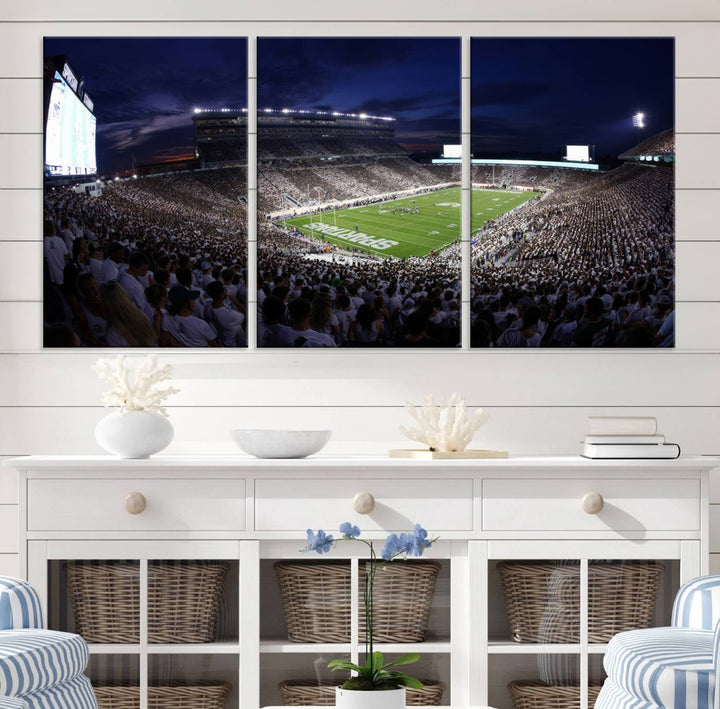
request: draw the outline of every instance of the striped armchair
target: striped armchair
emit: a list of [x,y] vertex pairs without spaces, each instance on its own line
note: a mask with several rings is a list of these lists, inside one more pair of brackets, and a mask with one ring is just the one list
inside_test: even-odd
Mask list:
[[44,630],[40,601],[34,589],[26,581],[0,576],[0,709],[97,709],[97,703],[88,678],[83,673],[89,660],[86,642],[76,634]]
[[715,692],[720,643],[720,574],[692,580],[683,586],[676,595],[672,616],[672,626],[623,632],[612,637],[603,663],[607,676],[594,709],[720,709],[720,702],[716,703]]

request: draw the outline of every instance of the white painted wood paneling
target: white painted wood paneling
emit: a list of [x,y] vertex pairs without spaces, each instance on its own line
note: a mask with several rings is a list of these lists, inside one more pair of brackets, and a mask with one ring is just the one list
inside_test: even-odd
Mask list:
[[718,322],[717,318],[720,317],[720,303],[678,303],[676,310],[676,347],[680,349],[720,349],[720,329],[713,328],[713,323]]
[[20,577],[19,560],[19,554],[4,554],[4,553],[0,555],[0,576]]
[[18,189],[6,190],[0,189],[0,214],[4,215],[0,223],[0,241],[42,241],[42,236],[43,199],[41,190],[34,190]]
[[37,168],[43,164],[42,134],[0,134],[0,155],[4,156],[0,164],[0,188],[42,188],[42,169]]
[[[290,428],[333,429],[333,437],[327,449],[381,452],[389,448],[408,447],[409,443],[398,431],[398,426],[412,423],[403,407],[321,407],[309,403],[303,406],[283,407],[246,406],[169,408],[170,419],[175,429],[175,439],[166,452],[180,454],[192,453],[203,454],[231,453],[237,451],[229,436],[232,429],[263,428]],[[533,407],[486,407],[489,419],[476,435],[474,446],[506,450],[515,455],[579,454],[583,437],[587,432],[587,417],[591,415],[653,415],[657,417],[659,430],[669,441],[680,443],[684,453],[720,454],[720,443],[716,434],[720,427],[720,407],[636,407],[619,405],[610,407],[549,407],[539,404]],[[93,427],[108,411],[102,407],[15,407],[0,409],[4,425],[0,443],[2,455],[49,454],[99,454],[103,452],[94,441]]]
[[678,301],[720,301],[720,278],[718,278],[718,266],[720,266],[720,241],[713,242],[694,242],[678,243],[676,247],[676,297]]
[[207,0],[201,7],[190,0],[156,0],[151,4],[138,0],[127,0],[121,6],[98,4],[92,0],[76,0],[66,9],[52,5],[45,0],[25,0],[22,4],[6,8],[5,16],[11,20],[76,19],[110,19],[121,18],[152,19],[179,18],[195,20],[212,17],[222,22],[240,17],[253,21],[274,18],[303,21],[316,20],[388,20],[403,21],[410,17],[419,20],[452,20],[469,21],[481,19],[487,21],[510,20],[646,20],[650,18],[676,20],[720,19],[720,12],[714,0],[690,0],[681,4],[670,0],[608,0],[601,4],[562,3],[539,5],[533,0],[516,0],[511,8],[493,3],[473,4],[461,3],[439,6],[431,0],[397,0],[389,6],[380,0],[367,0],[361,4],[340,4],[327,0],[316,0],[302,7],[287,0],[270,0],[262,4],[235,5],[223,0]]
[[677,79],[676,84],[676,122],[675,131],[680,132],[720,132],[720,79],[706,79]]
[[18,474],[16,470],[10,467],[2,466],[2,459],[0,459],[0,505],[5,504],[17,504],[19,492],[18,485]]
[[39,133],[43,132],[42,119],[42,82],[41,78],[33,79],[0,79],[0,104],[3,108],[2,115],[0,119],[0,133],[12,132],[25,133]]
[[676,226],[676,241],[696,240],[705,241],[715,241],[719,240],[718,229],[717,200],[720,195],[716,190],[681,190],[675,192]]
[[0,553],[17,553],[18,549],[18,532],[19,528],[18,515],[18,506],[2,504],[0,507]]
[[[173,407],[301,406],[350,407],[401,406],[406,399],[419,404],[422,392],[462,391],[470,406],[563,406],[616,406],[625,403],[631,390],[635,406],[715,406],[720,398],[720,378],[716,377],[720,355],[663,351],[588,351],[575,358],[574,365],[562,372],[560,365],[568,360],[566,351],[454,351],[445,354],[396,351],[388,353],[359,354],[351,349],[334,358],[330,372],[327,358],[274,351],[267,352],[219,354],[210,368],[203,354],[162,356],[161,361],[174,367],[174,383],[181,391],[169,400]],[[0,406],[83,406],[96,407],[107,385],[89,369],[98,356],[106,356],[109,352],[78,350],[63,355],[51,351],[27,358],[0,354],[0,370],[6,374],[0,381]],[[674,380],[672,390],[657,384]],[[478,372],[481,376],[468,377],[468,371]]]
[[42,348],[42,304],[38,302],[0,302],[0,342],[0,352],[9,352],[36,351]]
[[711,188],[715,189],[720,188],[720,162],[714,159],[720,152],[720,134],[676,135],[676,188]]
[[0,242],[0,261],[3,271],[3,277],[0,281],[0,301],[41,301],[43,292],[42,281],[42,242]]

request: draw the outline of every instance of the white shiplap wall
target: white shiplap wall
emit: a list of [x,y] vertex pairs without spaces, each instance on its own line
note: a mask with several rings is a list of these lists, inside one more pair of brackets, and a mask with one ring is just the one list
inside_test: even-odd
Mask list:
[[[607,0],[601,3],[515,1],[506,3],[366,0],[359,4],[315,0],[239,3],[226,0],[167,0],[102,3],[86,0],[63,3],[38,0],[0,4],[0,392],[0,455],[98,452],[91,429],[104,412],[98,403],[102,386],[87,369],[98,354],[41,351],[42,36],[228,35],[247,36],[313,35],[462,36],[466,53],[471,36],[672,36],[676,38],[677,222],[677,347],[674,351],[540,352],[486,351],[414,352],[394,351],[174,353],[166,358],[174,364],[181,393],[174,399],[171,414],[176,430],[175,451],[230,451],[228,429],[263,426],[318,426],[334,428],[334,440],[352,447],[366,441],[379,448],[398,442],[397,426],[403,419],[402,403],[428,392],[463,391],[471,405],[487,408],[491,418],[482,432],[483,443],[521,453],[576,453],[589,414],[655,414],[663,431],[690,453],[720,453],[715,431],[720,430],[720,240],[716,229],[720,176],[720,7],[715,0]],[[17,571],[17,486],[10,472],[0,472],[0,574]],[[720,514],[712,514],[717,540],[712,547],[720,559]],[[720,486],[712,497],[720,503]]]

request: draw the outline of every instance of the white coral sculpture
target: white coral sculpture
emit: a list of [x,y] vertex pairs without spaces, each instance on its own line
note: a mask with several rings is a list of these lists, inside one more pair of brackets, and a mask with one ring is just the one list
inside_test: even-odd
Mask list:
[[169,416],[163,405],[164,401],[171,395],[179,392],[179,389],[169,386],[163,387],[159,386],[161,382],[168,380],[172,377],[172,368],[170,364],[160,367],[155,356],[147,356],[136,368],[128,366],[125,355],[120,355],[113,359],[99,359],[91,368],[101,378],[110,383],[110,389],[103,393],[102,399],[106,406],[118,406],[121,413],[132,411],[146,411]]
[[407,428],[400,425],[400,432],[407,438],[427,445],[431,451],[463,451],[471,441],[475,432],[486,422],[488,416],[479,408],[473,414],[469,413],[465,402],[460,393],[455,392],[446,400],[436,403],[432,395],[424,395],[422,408],[406,401],[406,409],[410,415],[418,424],[419,428]]

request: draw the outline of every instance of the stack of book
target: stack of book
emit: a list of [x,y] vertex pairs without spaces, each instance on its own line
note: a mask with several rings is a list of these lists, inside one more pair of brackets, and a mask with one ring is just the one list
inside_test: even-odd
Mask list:
[[589,433],[585,436],[582,456],[591,459],[674,459],[680,456],[680,446],[674,443],[667,443],[664,436],[657,433],[657,420],[653,417],[589,417]]

